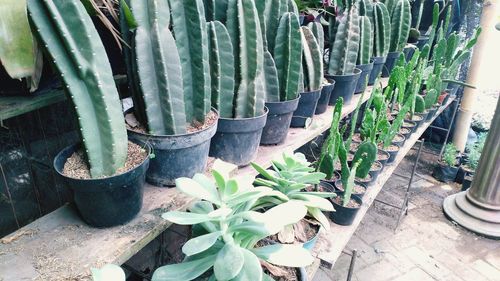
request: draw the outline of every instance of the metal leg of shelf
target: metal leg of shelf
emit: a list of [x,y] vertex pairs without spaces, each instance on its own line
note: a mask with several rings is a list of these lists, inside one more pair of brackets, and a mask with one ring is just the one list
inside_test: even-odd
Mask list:
[[455,105],[451,121],[450,122],[448,129],[445,131],[447,132],[446,135],[443,145],[440,151],[439,158],[440,160],[441,158],[443,153],[447,142],[448,141],[452,126],[455,120],[456,114],[457,113],[460,102],[460,99],[455,99],[454,104],[455,102]]
[[347,280],[347,281],[351,281],[352,276],[354,269],[356,259],[357,255],[357,250],[353,250],[352,252],[352,256],[348,271]]
[[403,214],[407,215],[408,213],[408,206],[409,198],[411,190],[410,191],[413,181],[418,165],[423,145],[425,140],[419,140],[420,143],[416,158],[414,164],[410,178],[405,195],[402,206],[401,206],[399,215],[397,219],[396,225],[394,231],[396,231],[401,221]]

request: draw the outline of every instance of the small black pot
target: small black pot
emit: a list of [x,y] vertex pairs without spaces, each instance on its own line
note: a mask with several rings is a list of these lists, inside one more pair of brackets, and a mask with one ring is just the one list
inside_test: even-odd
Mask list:
[[272,145],[281,143],[285,140],[289,129],[294,111],[297,109],[300,97],[298,97],[295,99],[290,101],[276,102],[266,102],[266,106],[269,110],[267,118],[266,124],[263,130],[261,139],[260,144],[267,145]]
[[389,77],[392,70],[396,64],[397,61],[401,53],[402,52],[389,52],[384,66],[382,70],[382,77]]
[[437,111],[439,108],[438,106],[434,106],[428,110],[428,113],[425,121],[427,122],[431,120],[435,115]]
[[415,120],[405,119],[404,122],[411,122],[415,123],[415,127],[413,131],[413,132],[417,130],[421,125],[424,122],[425,118],[424,120],[423,116],[419,115],[416,113],[415,112],[414,116],[419,116],[422,118],[419,120]]
[[395,146],[398,146],[398,150],[394,151],[390,151],[384,150],[384,151],[388,152],[390,156],[386,163],[386,164],[390,164],[394,162],[399,151],[400,147],[397,145]]
[[[341,176],[339,172],[335,171],[334,170],[334,174],[333,179],[325,179],[321,180],[321,183],[325,183],[328,185],[325,187],[332,186],[330,187],[335,187],[335,183],[337,180],[341,178]],[[332,192],[334,191],[332,188]]]
[[336,84],[332,92],[329,103],[331,105],[335,105],[338,99],[342,97],[344,101],[344,105],[348,105],[352,102],[352,98],[354,94],[355,89],[357,85],[357,82],[360,76],[362,71],[355,67],[354,73],[347,75],[326,75],[327,78],[335,80]]
[[356,94],[364,92],[367,86],[368,82],[369,75],[370,75],[373,68],[373,59],[372,62],[368,64],[361,65],[357,65],[356,68],[360,69],[362,71],[358,80],[354,93]]
[[387,162],[390,157],[390,155],[387,151],[379,149],[378,148],[378,153],[384,154],[388,157],[385,159],[378,159],[378,158],[377,156],[377,161],[381,163],[384,167],[385,166]]
[[[403,128],[407,128],[411,130],[411,134],[415,132],[417,127],[417,126],[416,122],[412,121],[405,120],[403,124],[402,126]],[[407,123],[406,126],[404,123]]]
[[415,52],[416,48],[413,46],[409,45],[409,46],[404,48],[403,51],[403,52],[405,56],[405,60],[408,62],[411,60]]
[[422,121],[419,124],[419,126],[425,122],[426,122],[427,116],[429,115],[429,111],[427,110],[421,113],[415,113],[415,115],[420,116],[422,117]]
[[[342,185],[342,181],[340,179],[336,181],[335,182],[334,187],[335,185],[335,191],[342,192],[343,194],[344,190]],[[365,192],[361,193],[354,193],[354,191],[353,190],[353,195],[357,195],[361,200],[366,192],[367,188],[367,186],[366,185],[362,183],[357,182],[354,184],[362,186],[365,190]]]
[[290,126],[293,127],[307,127],[311,124],[316,108],[319,99],[321,94],[321,89],[314,91],[301,93],[297,108],[293,114],[292,120]]
[[398,146],[401,147],[403,146],[406,140],[405,136],[401,134],[398,133],[397,136],[399,136],[399,137],[403,139],[399,141],[397,141],[393,140],[392,143],[393,144]]
[[369,174],[372,178],[374,183],[383,169],[384,167],[384,165],[379,161],[374,161],[377,162],[380,164],[380,169],[376,170],[371,170],[370,169]]
[[467,176],[465,176],[462,184],[462,191],[467,191],[471,186],[473,180],[473,176],[469,175]]
[[[471,177],[474,173],[475,172],[469,169],[463,167],[465,166],[460,165],[458,169],[457,174],[455,181],[456,182],[459,184],[462,184],[464,181],[465,177]],[[462,159],[464,158],[463,156]]]
[[315,113],[317,115],[324,113],[327,109],[327,108],[330,98],[332,92],[335,87],[335,81],[332,79],[327,79],[330,84],[326,85],[323,86],[320,97],[318,101],[318,102]]
[[440,181],[446,183],[450,182],[454,182],[457,176],[458,171],[458,167],[453,166],[449,166],[440,162],[438,162],[438,164],[434,170],[433,176]]
[[[405,141],[406,140],[411,136],[412,132],[410,128],[405,128],[404,129],[408,129],[408,132],[405,133],[401,133],[401,130],[399,134],[403,135],[405,137]],[[400,128],[402,129],[404,128],[402,128]]]
[[217,121],[208,128],[196,132],[179,135],[151,135],[128,130],[128,135],[131,140],[137,140],[141,142],[148,143],[152,148],[155,157],[150,161],[151,163],[146,175],[146,181],[151,184],[157,186],[174,186],[176,178],[183,177],[192,177],[197,173],[203,173],[206,167],[210,145],[210,139],[214,136],[217,129]]
[[368,84],[370,86],[372,86],[375,82],[376,80],[379,76],[382,71],[383,68],[386,61],[386,57],[385,56],[383,57],[374,57],[373,60],[373,67],[369,77]]
[[219,121],[217,131],[212,140],[210,146],[210,156],[240,166],[246,166],[254,159],[261,139],[262,131],[265,126],[268,112],[266,107],[263,115],[251,118],[238,118],[234,119],[228,118],[220,118]]
[[[351,225],[353,222],[360,207],[356,208],[352,208],[344,207],[343,206],[338,204],[333,200],[331,200],[332,203],[336,211],[332,212],[329,213],[329,216],[332,221],[340,225]],[[351,199],[355,200],[361,207],[362,204],[362,199],[357,196],[352,194]],[[342,196],[343,192],[336,192],[337,196]]]
[[54,159],[54,168],[67,186],[73,190],[75,204],[83,220],[89,225],[95,227],[109,227],[117,225],[125,224],[136,216],[142,208],[145,177],[146,172],[150,163],[149,156],[151,152],[151,147],[147,144],[136,141],[131,141],[147,148],[148,157],[138,166],[124,173],[110,177],[95,179],[79,179],[71,178],[63,174],[64,165],[69,157],[80,148],[80,144],[71,145],[62,150]]

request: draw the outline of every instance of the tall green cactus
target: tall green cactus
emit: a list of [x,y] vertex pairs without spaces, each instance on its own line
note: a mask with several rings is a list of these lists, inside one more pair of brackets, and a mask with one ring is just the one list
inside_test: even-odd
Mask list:
[[408,0],[398,0],[394,8],[391,19],[391,29],[390,52],[398,52],[402,51],[408,39],[410,29],[411,25],[411,8],[410,4]]
[[303,61],[303,65],[304,83],[305,91],[315,91],[321,89],[323,78],[323,64],[322,53],[318,43],[311,30],[307,27],[303,25],[302,30]]
[[381,0],[382,3],[386,6],[389,13],[389,16],[392,17],[392,14],[399,0]]
[[175,40],[181,61],[183,86],[186,120],[190,124],[196,121],[200,123],[204,123],[205,119],[211,108],[211,90],[207,27],[202,0],[187,1],[169,0],[174,34],[175,34]]
[[356,6],[353,6],[347,14],[341,19],[332,48],[332,51],[330,57],[328,72],[331,75],[342,75],[353,74],[356,64],[359,46],[360,32],[360,23],[358,10]]
[[357,60],[357,65],[362,65],[370,63],[372,57],[373,51],[373,30],[371,22],[369,16],[360,16],[360,37],[359,50]]
[[221,117],[226,118],[233,118],[234,82],[234,60],[233,49],[229,35],[227,30],[223,24],[217,21],[208,22],[209,44],[210,60],[211,82],[211,98],[213,107],[217,109]]
[[31,22],[51,56],[60,74],[74,104],[78,117],[82,137],[90,167],[91,176],[95,178],[114,174],[118,169],[124,166],[127,155],[127,135],[121,105],[104,47],[94,26],[83,5],[77,0],[29,0],[28,7]]
[[294,99],[298,96],[301,70],[302,54],[302,43],[299,20],[295,14],[291,13],[285,13],[281,18],[276,37],[274,55],[280,83],[280,100],[285,101]]
[[226,21],[227,10],[228,0],[203,0],[204,7],[206,20],[209,21],[219,21],[223,23]]
[[232,42],[235,61],[235,90],[236,94],[235,103],[235,117],[240,118],[254,117],[263,113],[265,100],[264,71],[264,55],[263,38],[260,26],[260,22],[255,4],[253,0],[229,0],[226,24]]
[[321,52],[323,55],[324,49],[324,42],[325,38],[323,27],[321,23],[314,21],[315,22],[311,22],[307,25],[308,27],[312,32],[318,43]]
[[358,4],[359,8],[359,12],[360,16],[367,16],[371,17],[373,13],[373,0],[359,0]]
[[140,93],[136,93],[135,100],[140,100],[144,106],[149,132],[156,135],[166,135],[181,134],[186,132],[186,121],[181,62],[173,36],[168,28],[170,24],[170,10],[167,1],[157,0],[148,1],[130,0],[130,7],[137,24],[132,42],[133,50],[133,66],[138,75],[133,77],[138,79],[137,83],[140,89]]
[[391,35],[390,37],[391,29],[391,21],[388,10],[384,4],[380,2],[375,2],[374,7],[372,21],[374,29],[374,50],[373,52],[375,57],[383,57],[387,55],[389,51],[390,43]]

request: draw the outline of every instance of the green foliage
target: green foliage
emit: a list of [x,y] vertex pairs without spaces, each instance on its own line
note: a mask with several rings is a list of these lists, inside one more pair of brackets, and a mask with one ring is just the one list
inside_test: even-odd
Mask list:
[[335,196],[335,193],[325,192],[310,192],[305,190],[305,188],[319,184],[321,180],[325,179],[325,173],[317,172],[305,158],[304,154],[296,153],[292,155],[283,154],[282,159],[277,159],[272,161],[272,169],[265,169],[257,164],[253,163],[251,164],[262,177],[255,180],[255,184],[269,187],[281,194],[281,196],[270,200],[267,198],[261,198],[254,208],[260,208],[274,206],[277,200],[281,202],[293,201],[302,204],[308,209],[308,215],[316,219],[325,229],[329,230],[329,224],[328,220],[321,211],[334,211],[330,201],[324,198],[330,198]]
[[398,52],[402,51],[408,39],[410,29],[411,21],[411,9],[410,4],[408,0],[397,0],[392,12],[391,19],[391,36],[389,52]]
[[354,190],[355,183],[355,179],[357,172],[356,172],[359,165],[361,161],[359,161],[354,163],[352,169],[349,173],[349,175],[345,184],[343,182],[344,191],[342,199],[344,207],[348,206],[349,203],[351,199],[353,188]]
[[472,170],[476,170],[483,150],[488,133],[482,133],[478,135],[478,138],[476,142],[470,145],[468,145],[467,150],[468,160],[467,164]]
[[323,57],[318,43],[311,30],[308,27],[304,26],[301,29],[302,36],[303,56],[303,63],[302,67],[304,76],[304,87],[306,92],[309,91],[309,92],[314,91],[321,89],[323,80]]
[[368,175],[372,165],[375,161],[377,156],[377,147],[374,143],[370,142],[365,142],[360,145],[355,153],[352,163],[357,163],[359,164],[357,168],[355,173],[356,177],[362,178],[366,178]]
[[45,46],[60,74],[77,112],[81,135],[90,167],[91,176],[95,178],[112,175],[126,163],[128,140],[121,105],[104,47],[90,17],[79,0],[29,0],[28,7],[31,22]]
[[326,179],[331,179],[333,176],[336,159],[337,161],[339,147],[342,141],[341,135],[339,131],[339,123],[342,115],[343,99],[341,96],[337,101],[333,113],[332,122],[330,127],[328,136],[324,143],[322,147],[321,153],[317,165],[317,171],[324,173],[326,175]]
[[452,143],[447,143],[449,144],[446,144],[444,153],[443,154],[442,159],[447,165],[452,167],[456,165],[457,163],[457,150],[456,146]]
[[203,0],[204,7],[206,20],[209,21],[220,21],[221,23],[225,23],[227,14],[227,10],[228,0]]
[[324,33],[323,26],[321,23],[314,21],[315,22],[311,22],[307,25],[314,35],[317,41],[322,55],[323,55],[324,49]]
[[360,43],[359,50],[357,58],[357,65],[369,64],[373,54],[373,29],[372,25],[368,16],[360,16]]
[[420,95],[416,95],[415,100],[415,112],[420,113],[426,112],[424,111],[426,110],[424,98]]
[[427,91],[426,95],[424,98],[425,109],[429,109],[437,103],[439,96],[436,90],[434,89],[430,89],[432,90]]
[[179,280],[193,280],[209,270],[214,270],[210,280],[262,280],[264,274],[260,265],[260,260],[280,266],[297,267],[309,265],[313,260],[308,251],[299,245],[285,245],[277,244],[260,247],[256,247],[257,242],[266,237],[276,234],[286,226],[298,222],[306,215],[307,209],[303,204],[295,201],[288,201],[261,213],[252,208],[257,201],[267,196],[272,196],[287,200],[281,193],[264,186],[253,187],[251,181],[228,179],[218,172],[213,171],[215,182],[201,174],[194,175],[193,179],[185,178],[176,179],[176,186],[182,192],[188,195],[201,200],[193,205],[188,212],[171,211],[163,214],[163,218],[173,223],[184,225],[194,225],[193,230],[197,230],[196,235],[184,244],[182,250],[186,257],[182,263],[163,266],[154,271],[152,281]]
[[372,22],[374,27],[374,49],[373,53],[375,57],[383,57],[388,54],[391,40],[391,21],[389,13],[386,6],[381,2],[374,2],[374,9],[372,18]]
[[388,148],[391,144],[394,138],[398,133],[404,121],[406,115],[410,109],[410,105],[411,101],[407,101],[407,102],[400,110],[390,126],[379,138],[379,139],[383,145],[384,148]]
[[359,46],[360,32],[360,23],[358,10],[356,6],[354,6],[341,18],[332,47],[328,70],[329,75],[348,75],[354,73],[354,71],[356,64]]
[[372,0],[360,0],[358,3],[359,8],[359,12],[360,16],[366,16],[371,17],[373,13],[373,6],[374,4]]

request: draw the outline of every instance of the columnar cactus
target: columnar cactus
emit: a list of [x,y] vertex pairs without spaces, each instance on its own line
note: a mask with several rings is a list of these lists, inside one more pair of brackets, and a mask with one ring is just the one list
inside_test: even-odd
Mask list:
[[308,27],[304,26],[300,29],[302,29],[303,60],[303,65],[304,83],[305,91],[315,91],[321,89],[323,78],[323,64],[322,53],[316,39],[311,31]]
[[387,8],[388,12],[389,12],[389,16],[392,17],[392,14],[399,0],[381,0],[382,4],[383,2]]
[[332,75],[340,75],[353,74],[356,64],[359,46],[360,32],[359,21],[359,15],[357,7],[353,6],[341,20],[338,28],[332,48],[329,64],[328,73]]
[[169,29],[170,21],[170,10],[167,1],[155,0],[150,1],[130,0],[130,7],[137,25],[130,45],[134,47],[132,51],[132,59],[133,65],[129,66],[138,74],[132,78],[138,79],[139,91],[134,97],[134,103],[139,111],[143,104],[149,133],[157,135],[166,135],[181,134],[186,132],[186,118],[183,91],[183,81],[180,57],[172,34]]
[[282,101],[295,99],[298,95],[301,70],[302,54],[302,48],[301,31],[298,17],[292,13],[285,13],[281,18],[276,37],[274,55],[280,83],[280,99]]
[[374,29],[374,50],[373,52],[375,57],[383,57],[387,55],[389,51],[391,34],[390,18],[389,13],[386,7],[383,3],[379,2],[375,2],[374,7],[372,21]]
[[360,16],[360,43],[358,55],[357,60],[357,65],[361,65],[370,63],[370,59],[372,58],[373,50],[373,30],[371,22],[369,16]]
[[226,14],[227,10],[228,0],[203,0],[203,2],[205,10],[205,16],[207,21],[219,21],[223,23],[226,21]]
[[235,91],[236,95],[235,100],[235,117],[240,118],[254,117],[263,113],[265,100],[264,71],[264,55],[263,38],[256,6],[253,0],[229,0],[226,24],[232,42],[235,61]]
[[78,117],[82,137],[90,167],[91,176],[95,178],[114,174],[118,169],[124,166],[127,155],[127,135],[121,105],[104,47],[94,26],[84,7],[79,0],[29,0],[28,7],[31,22],[52,58],[60,74],[74,104]]
[[408,39],[411,23],[411,8],[410,4],[408,0],[398,0],[394,7],[392,14],[391,21],[391,29],[390,52],[398,52],[402,51]]
[[323,55],[324,49],[324,32],[322,24],[318,22],[315,21],[308,24],[308,27],[312,32],[318,43],[321,52]]
[[232,118],[234,113],[233,110],[234,88],[234,60],[233,49],[228,31],[223,24],[217,21],[208,22],[209,44],[210,60],[211,82],[211,93],[212,106],[218,110],[221,117],[226,118]]
[[184,100],[185,106],[186,121],[190,124],[194,122],[203,123],[211,108],[211,95],[210,91],[211,87],[208,47],[208,39],[204,8],[202,0],[188,1],[169,0],[174,34],[175,34],[175,40],[181,61]]
[[360,16],[367,16],[371,17],[373,13],[373,0],[359,0],[358,4],[359,8],[359,12]]

